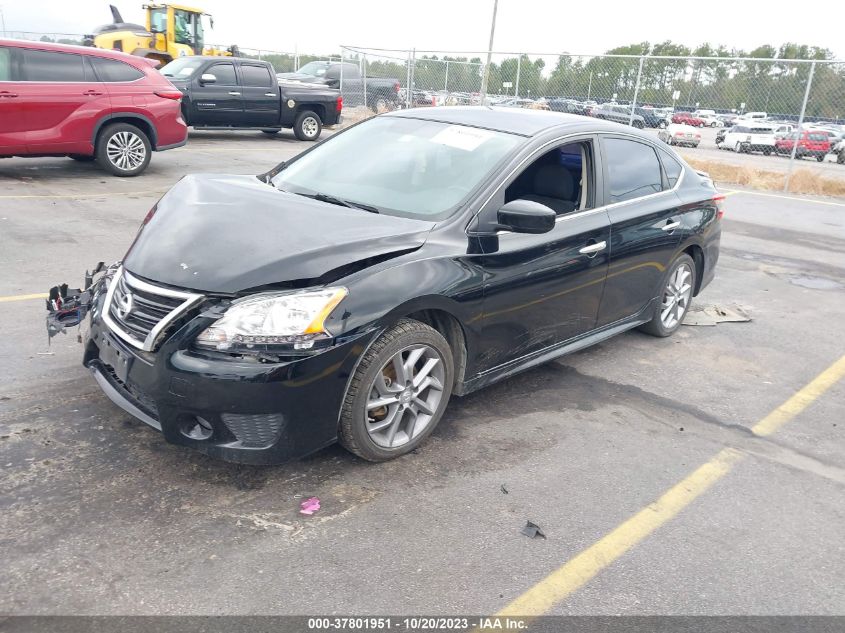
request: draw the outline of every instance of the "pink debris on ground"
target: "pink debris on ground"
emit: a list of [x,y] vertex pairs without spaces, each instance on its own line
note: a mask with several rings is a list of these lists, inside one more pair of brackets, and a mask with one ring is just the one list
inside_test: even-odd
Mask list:
[[311,515],[315,513],[321,508],[320,501],[317,497],[311,497],[301,502],[300,507],[300,513],[306,515]]

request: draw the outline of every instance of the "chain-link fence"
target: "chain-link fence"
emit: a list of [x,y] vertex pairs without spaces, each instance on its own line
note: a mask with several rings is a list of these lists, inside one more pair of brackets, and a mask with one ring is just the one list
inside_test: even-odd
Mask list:
[[[342,90],[346,105],[369,105],[372,109],[484,104],[558,111],[604,118],[640,128],[654,128],[661,139],[672,144],[790,157],[785,184],[787,188],[794,160],[810,158],[823,162],[845,162],[842,138],[845,131],[845,63],[826,59],[797,59],[631,55],[600,55],[596,56],[494,53],[486,70],[487,53],[450,53],[442,51],[392,50],[342,46]],[[397,86],[392,100],[366,98],[388,79]],[[481,93],[485,70],[487,74],[487,93]]]

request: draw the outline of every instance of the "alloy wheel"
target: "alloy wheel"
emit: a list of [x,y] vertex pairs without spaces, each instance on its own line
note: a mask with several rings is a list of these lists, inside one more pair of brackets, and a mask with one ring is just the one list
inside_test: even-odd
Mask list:
[[317,121],[314,117],[309,116],[304,119],[302,123],[302,128],[304,133],[308,138],[312,138],[318,133],[319,129],[319,125]]
[[664,290],[661,306],[661,322],[667,330],[673,329],[683,318],[688,308],[692,289],[692,270],[688,264],[684,263],[677,267],[670,277]]
[[445,369],[443,359],[434,348],[424,344],[408,346],[392,356],[376,375],[374,381],[369,390],[366,407],[366,428],[370,438],[379,447],[393,449],[403,446],[421,434],[432,421],[444,396]]
[[120,131],[112,135],[109,139],[106,146],[106,152],[109,160],[114,166],[123,171],[131,171],[141,166],[146,158],[146,148],[141,138],[132,132],[128,131]]

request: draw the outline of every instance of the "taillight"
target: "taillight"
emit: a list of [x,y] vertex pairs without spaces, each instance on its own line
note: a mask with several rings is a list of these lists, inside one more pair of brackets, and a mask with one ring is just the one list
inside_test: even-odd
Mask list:
[[342,96],[338,96],[336,102],[336,112],[338,113],[342,112],[343,102]]
[[676,132],[675,135],[679,137],[684,136],[684,133],[682,132]]
[[180,100],[183,96],[180,90],[158,90],[153,93],[162,98],[174,100]]
[[716,214],[716,219],[720,221],[723,217],[724,213],[723,203],[726,197],[724,194],[715,194],[712,199],[717,209]]

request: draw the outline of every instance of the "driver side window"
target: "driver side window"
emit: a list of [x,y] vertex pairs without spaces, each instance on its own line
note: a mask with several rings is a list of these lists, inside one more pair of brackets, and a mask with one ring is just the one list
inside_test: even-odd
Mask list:
[[534,201],[553,209],[558,216],[594,207],[594,177],[592,144],[588,141],[579,141],[558,146],[542,154],[528,165],[510,184],[505,191],[505,203],[518,199]]

